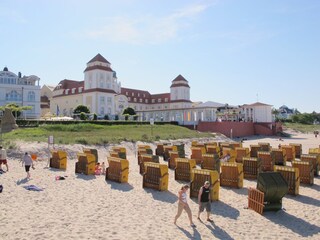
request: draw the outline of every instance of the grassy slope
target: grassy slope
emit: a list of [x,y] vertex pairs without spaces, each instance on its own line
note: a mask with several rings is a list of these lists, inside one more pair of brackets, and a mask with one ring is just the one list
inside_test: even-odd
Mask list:
[[73,144],[77,143],[86,144],[97,144],[118,143],[122,141],[144,141],[149,142],[157,140],[177,139],[186,138],[191,138],[212,137],[213,135],[209,133],[199,133],[180,126],[168,125],[120,125],[106,126],[90,124],[84,123],[86,124],[64,125],[50,125],[40,126],[36,128],[20,128],[14,131],[4,134],[3,135],[3,139],[8,142],[16,140],[32,141],[47,142],[49,135],[53,135],[56,143],[65,144]]
[[318,125],[301,124],[299,123],[283,123],[283,126],[287,128],[288,128],[305,133],[312,133],[316,130],[320,131],[320,126]]

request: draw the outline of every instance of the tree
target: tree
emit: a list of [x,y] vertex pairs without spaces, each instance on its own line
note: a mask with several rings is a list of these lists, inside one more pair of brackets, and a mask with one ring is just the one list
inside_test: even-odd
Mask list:
[[134,109],[130,107],[129,107],[125,109],[124,110],[122,114],[125,115],[125,114],[132,115],[136,115],[136,113]]
[[135,110],[133,108],[129,107],[125,109],[124,110],[122,114],[124,117],[125,115],[125,120],[128,120],[129,116],[135,116],[136,114]]
[[16,118],[18,118],[21,114],[22,111],[26,110],[30,110],[33,108],[30,106],[19,106],[18,104],[14,103],[9,103],[4,106],[0,106],[0,110],[3,111],[4,111],[6,107],[7,108],[11,109],[12,113],[15,117]]
[[74,109],[73,113],[75,114],[79,114],[83,112],[84,113],[90,113],[90,111],[88,107],[83,105],[79,105]]

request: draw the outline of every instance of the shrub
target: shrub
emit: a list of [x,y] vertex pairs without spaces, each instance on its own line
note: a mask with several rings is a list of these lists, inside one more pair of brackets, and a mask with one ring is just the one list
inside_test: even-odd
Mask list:
[[85,113],[83,112],[81,112],[80,115],[80,119],[83,120],[87,120],[87,117]]

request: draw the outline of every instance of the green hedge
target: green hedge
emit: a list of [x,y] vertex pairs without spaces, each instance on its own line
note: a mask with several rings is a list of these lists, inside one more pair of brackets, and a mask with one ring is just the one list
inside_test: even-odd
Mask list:
[[[67,121],[63,120],[59,121],[39,120],[26,120],[18,119],[17,121],[16,119],[16,124],[20,127],[37,127],[40,125],[44,125],[63,124],[67,125],[74,124],[80,124],[87,123],[101,125],[148,125],[151,123],[148,121],[143,121],[145,122],[137,121],[125,121],[105,120],[69,120]],[[158,121],[160,122],[154,122],[154,124],[159,125],[170,124],[175,125],[179,125],[178,122],[174,121],[168,122]]]

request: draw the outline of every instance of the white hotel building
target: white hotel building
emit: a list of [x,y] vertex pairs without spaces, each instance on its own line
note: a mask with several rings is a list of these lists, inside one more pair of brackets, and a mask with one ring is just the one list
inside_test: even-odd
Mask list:
[[[0,73],[0,106],[3,106],[9,103],[14,103],[20,106],[29,106],[33,108],[23,112],[21,117],[29,119],[40,119],[40,88],[39,84],[40,78],[34,75],[28,76],[24,76],[22,77],[20,71],[17,76],[15,73],[9,71],[6,66]],[[0,114],[2,114],[1,110]]]
[[[216,121],[220,118],[227,120],[238,120],[240,116],[243,116],[241,107],[234,107],[219,103],[212,102],[200,103],[195,103],[190,100],[190,87],[187,80],[183,76],[179,75],[171,82],[170,93],[151,94],[147,91],[127,88],[122,87],[116,76],[116,72],[112,70],[111,65],[102,55],[98,54],[89,61],[84,71],[84,80],[82,81],[64,79],[54,88],[52,97],[50,100],[50,112],[65,116],[72,116],[73,110],[79,105],[85,105],[89,108],[91,112],[101,116],[108,115],[109,119],[113,119],[117,116],[121,119],[123,119],[122,113],[125,108],[129,107],[133,108],[136,112],[140,121],[150,121],[151,118],[157,121],[177,121],[181,124],[188,125],[197,124],[198,121]],[[271,116],[271,105],[266,105],[269,110],[269,107]]]

